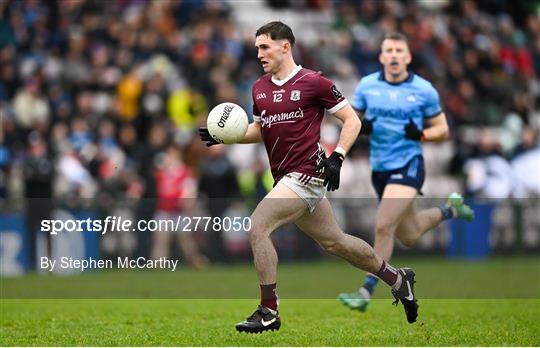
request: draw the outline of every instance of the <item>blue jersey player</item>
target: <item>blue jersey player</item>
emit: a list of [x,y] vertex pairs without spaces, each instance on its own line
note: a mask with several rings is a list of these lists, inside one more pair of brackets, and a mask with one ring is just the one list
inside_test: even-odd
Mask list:
[[[440,207],[417,211],[415,207],[415,198],[420,192],[424,179],[424,161],[422,155],[421,142],[437,142],[447,140],[449,133],[446,117],[440,105],[438,94],[431,83],[407,70],[412,58],[406,37],[400,33],[389,33],[383,38],[379,60],[383,67],[382,71],[365,76],[358,85],[352,100],[352,106],[363,119],[360,135],[370,136],[370,161],[372,168],[372,183],[380,200],[375,225],[375,239],[374,248],[376,253],[388,261],[392,255],[395,235],[405,246],[411,246],[425,233],[447,219],[458,217],[471,221],[474,217],[474,213],[463,201],[462,196],[454,192],[445,204]],[[368,274],[362,287],[357,292],[339,295],[340,301],[351,308],[365,311],[378,281],[374,275]]]

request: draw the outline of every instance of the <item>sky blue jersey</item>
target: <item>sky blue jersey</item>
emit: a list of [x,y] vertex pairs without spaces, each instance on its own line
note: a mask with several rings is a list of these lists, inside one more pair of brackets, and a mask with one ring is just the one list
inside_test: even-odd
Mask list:
[[354,109],[364,113],[364,117],[373,122],[373,132],[370,137],[370,162],[374,171],[387,171],[404,167],[414,156],[421,155],[422,151],[420,142],[406,139],[404,127],[411,118],[419,129],[423,129],[423,122],[425,118],[431,118],[439,115],[442,111],[439,100],[439,95],[430,82],[411,72],[406,80],[395,84],[387,82],[384,78],[384,73],[380,71],[363,77],[357,86],[351,103]]

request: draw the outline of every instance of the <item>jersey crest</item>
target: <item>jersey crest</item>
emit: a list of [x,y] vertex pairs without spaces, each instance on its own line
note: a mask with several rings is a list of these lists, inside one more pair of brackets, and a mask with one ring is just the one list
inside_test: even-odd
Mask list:
[[300,96],[301,94],[300,90],[293,90],[291,91],[290,100],[293,101],[298,101],[300,100]]

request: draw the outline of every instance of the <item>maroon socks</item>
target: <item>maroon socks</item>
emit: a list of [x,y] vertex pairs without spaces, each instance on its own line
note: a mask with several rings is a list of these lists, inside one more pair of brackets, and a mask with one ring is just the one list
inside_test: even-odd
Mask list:
[[277,310],[278,302],[278,297],[276,293],[276,283],[272,284],[265,285],[261,284],[260,286],[261,292],[261,304],[273,310]]
[[390,286],[395,289],[399,288],[401,284],[401,277],[396,269],[384,261],[383,262],[383,263],[376,275],[378,277]]

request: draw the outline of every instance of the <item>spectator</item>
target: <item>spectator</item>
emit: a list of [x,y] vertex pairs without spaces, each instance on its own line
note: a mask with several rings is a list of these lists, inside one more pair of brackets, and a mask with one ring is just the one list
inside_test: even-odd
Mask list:
[[49,107],[41,92],[40,82],[36,79],[27,80],[25,87],[18,92],[13,101],[15,116],[18,126],[29,132],[33,129],[43,129],[49,121],[50,113]]
[[514,191],[514,196],[518,198],[540,197],[540,173],[537,168],[540,168],[540,145],[537,132],[529,126],[526,126],[522,133],[522,143],[516,150],[515,157],[512,159],[511,164],[516,179]]
[[467,192],[480,198],[497,199],[504,199],[511,196],[514,181],[512,168],[509,164],[502,156],[494,134],[485,128],[480,134],[479,144],[476,155],[466,161],[464,168],[467,176]]
[[[225,151],[225,146],[221,146],[208,147],[208,157],[200,164],[200,171],[199,192],[207,198],[206,205],[208,209],[209,216],[216,217],[222,217],[232,204],[241,203],[239,188],[236,175],[236,170],[226,156]],[[211,249],[208,254],[212,259],[220,262],[224,262],[228,260],[224,246],[223,233],[221,230],[212,229],[210,232],[210,243]]]
[[[193,234],[193,224],[185,225],[187,221],[183,217],[190,217],[195,206],[196,190],[196,183],[189,170],[182,161],[181,152],[177,145],[171,144],[166,148],[165,152],[160,154],[160,158],[156,164],[157,209],[155,216],[155,220],[161,223],[161,228],[153,233],[152,258],[156,260],[169,255],[171,247],[171,238],[176,236],[183,257],[189,264],[198,269],[205,268],[208,262],[205,256],[200,253],[199,248]],[[174,230],[172,223],[176,224],[180,218],[181,224],[179,229]]]
[[[34,131],[29,135],[28,144],[28,148],[24,163],[24,176],[26,207],[26,222],[28,227],[29,241],[29,263],[31,271],[37,269],[37,247],[36,247],[38,236],[41,230],[41,221],[45,219],[49,219],[52,211],[52,182],[54,175],[54,169],[53,164],[50,158],[46,143],[40,134]],[[47,253],[51,256],[51,246],[49,236],[47,236]]]

